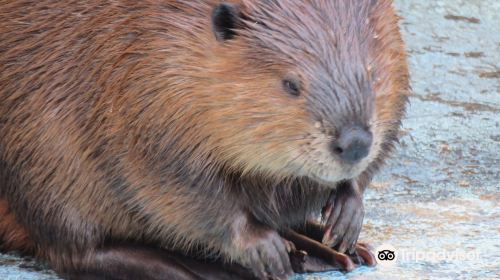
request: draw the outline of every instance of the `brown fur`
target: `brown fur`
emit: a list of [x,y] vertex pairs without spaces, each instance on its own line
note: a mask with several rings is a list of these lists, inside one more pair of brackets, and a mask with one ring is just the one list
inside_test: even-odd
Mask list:
[[18,223],[15,214],[10,211],[8,203],[6,200],[0,200],[0,238],[1,242],[0,245],[0,249],[8,251],[20,251],[24,253],[32,253],[34,244],[29,238],[27,233],[23,226]]
[[[398,20],[389,0],[371,1],[238,1],[245,19],[234,40],[222,43],[215,40],[210,23],[211,11],[218,1],[48,1],[13,0],[1,2],[0,17],[0,182],[1,209],[0,236],[8,248],[29,249],[33,239],[36,254],[62,270],[77,266],[92,256],[92,251],[112,240],[154,243],[167,248],[185,251],[201,246],[209,254],[220,253],[232,259],[232,245],[245,246],[249,241],[235,234],[256,220],[274,229],[300,225],[317,213],[338,181],[353,179],[366,186],[393,148],[409,90],[406,56],[398,27]],[[322,145],[333,138],[339,125],[352,121],[360,122],[372,128],[375,141],[368,159],[355,168],[346,169],[328,156]],[[304,89],[301,97],[293,98],[283,93],[280,80],[291,73],[300,78]],[[321,122],[321,132],[315,129],[315,122]]]

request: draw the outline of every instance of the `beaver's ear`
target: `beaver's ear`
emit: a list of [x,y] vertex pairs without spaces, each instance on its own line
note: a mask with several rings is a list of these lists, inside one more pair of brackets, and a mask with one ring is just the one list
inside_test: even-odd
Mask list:
[[219,41],[224,41],[232,39],[236,36],[235,30],[239,24],[239,22],[241,19],[241,15],[238,6],[226,3],[220,3],[214,10],[212,14],[212,24],[216,39]]

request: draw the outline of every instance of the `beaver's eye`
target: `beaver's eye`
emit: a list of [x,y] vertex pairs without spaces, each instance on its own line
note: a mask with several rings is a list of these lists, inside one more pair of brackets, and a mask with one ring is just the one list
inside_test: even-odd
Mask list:
[[299,83],[291,79],[284,79],[283,82],[283,86],[286,92],[291,95],[294,96],[299,96],[300,94],[300,88]]

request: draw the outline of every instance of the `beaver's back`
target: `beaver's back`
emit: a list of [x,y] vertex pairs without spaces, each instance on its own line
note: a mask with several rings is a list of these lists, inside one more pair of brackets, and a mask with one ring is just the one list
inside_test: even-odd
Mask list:
[[[123,155],[127,153],[127,142],[135,132],[132,125],[147,104],[137,104],[130,101],[129,96],[148,103],[147,97],[158,90],[158,72],[168,76],[170,70],[155,64],[172,65],[177,72],[183,60],[179,55],[191,60],[189,45],[196,54],[196,46],[184,34],[203,31],[208,28],[196,20],[196,14],[209,12],[209,7],[205,2],[177,1],[26,1],[7,1],[0,10],[0,111],[0,165],[3,169],[0,178],[0,196],[12,202],[9,208],[15,211],[20,224],[29,226],[30,235],[40,243],[54,241],[45,232],[66,232],[67,240],[87,241],[78,234],[79,228],[87,228],[89,235],[112,231],[125,237],[134,235],[134,228],[142,228],[141,217],[135,217],[128,204],[134,194],[128,194]],[[70,246],[61,237],[60,246]],[[17,230],[19,225],[11,225],[12,231]]]

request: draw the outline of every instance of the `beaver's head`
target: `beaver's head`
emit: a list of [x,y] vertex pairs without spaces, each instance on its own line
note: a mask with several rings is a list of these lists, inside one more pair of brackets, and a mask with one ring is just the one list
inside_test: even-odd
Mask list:
[[203,105],[203,127],[199,128],[204,135],[208,154],[231,169],[250,173],[254,172],[282,176],[307,176],[323,182],[335,182],[356,177],[370,166],[392,144],[404,108],[407,74],[404,54],[396,19],[389,1],[362,0],[358,1],[328,0],[302,1],[243,1],[238,4],[219,4],[212,12],[213,43],[206,49],[209,58],[204,70],[204,86],[195,103]]

